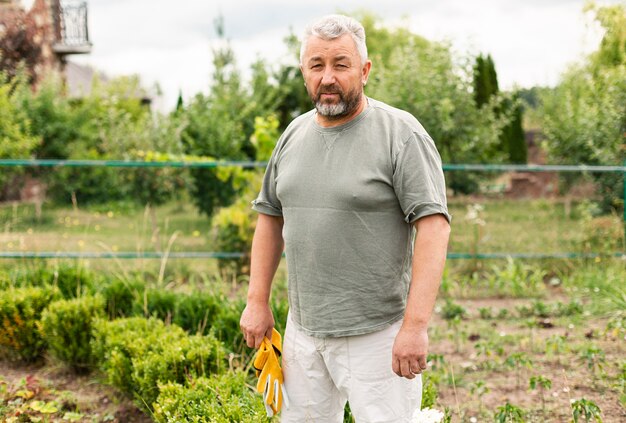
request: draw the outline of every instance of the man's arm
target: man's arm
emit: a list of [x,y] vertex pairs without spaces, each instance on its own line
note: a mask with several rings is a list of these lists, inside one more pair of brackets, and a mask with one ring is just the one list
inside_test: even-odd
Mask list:
[[415,222],[417,233],[415,241],[412,265],[412,276],[403,323],[394,343],[392,354],[392,368],[396,374],[411,379],[427,367],[426,363],[428,348],[428,338],[427,329],[443,273],[450,230],[449,223],[442,214],[424,216]]
[[281,258],[284,242],[282,236],[283,218],[263,214],[259,214],[251,249],[251,271],[247,299],[247,303],[240,320],[240,326],[248,346],[258,348],[266,335],[270,340],[275,322],[269,303],[272,281]]

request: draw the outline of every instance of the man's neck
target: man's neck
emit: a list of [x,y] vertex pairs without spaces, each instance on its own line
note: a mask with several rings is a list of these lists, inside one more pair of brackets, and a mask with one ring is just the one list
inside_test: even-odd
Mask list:
[[363,111],[367,104],[367,99],[365,95],[361,93],[361,98],[359,103],[357,107],[349,114],[338,119],[329,118],[318,113],[316,115],[316,122],[322,127],[326,128],[339,126],[344,124],[352,120],[356,117]]

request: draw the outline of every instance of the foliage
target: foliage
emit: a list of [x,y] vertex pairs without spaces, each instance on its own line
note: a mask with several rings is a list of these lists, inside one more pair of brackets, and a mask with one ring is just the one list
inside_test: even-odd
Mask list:
[[462,306],[456,303],[449,299],[446,299],[445,305],[442,308],[441,313],[443,318],[447,320],[452,320],[456,318],[461,319],[465,317],[467,313],[466,309]]
[[[21,90],[18,100],[20,107],[32,122],[32,132],[41,139],[41,144],[35,152],[38,158],[103,160],[108,159],[140,159],[137,151],[156,150],[175,153],[181,153],[179,121],[162,117],[155,119],[150,110],[142,102],[145,92],[136,76],[117,78],[104,82],[96,78],[89,93],[79,99],[69,99],[59,78],[50,77],[41,84],[37,91]],[[92,168],[36,169],[31,173],[48,181],[48,192],[55,201],[61,202],[76,201],[80,204],[101,203],[111,200],[130,200],[143,203],[160,204],[171,198],[181,184],[181,169],[125,169],[122,173],[117,168]]]
[[90,342],[92,338],[92,326],[94,319],[104,317],[104,301],[102,297],[85,296],[69,300],[64,300],[52,302],[43,313],[41,318],[40,331],[43,338],[46,342],[52,355],[77,371],[89,370],[94,363]]
[[261,398],[252,391],[246,382],[246,373],[239,371],[213,376],[209,378],[203,377],[192,380],[185,385],[170,382],[160,386],[160,394],[155,404],[154,411],[154,420],[160,423],[172,423],[184,421],[194,422],[219,423],[239,422],[246,423],[269,422]]
[[62,262],[55,264],[38,264],[31,268],[18,268],[11,276],[11,284],[16,287],[42,287],[53,286],[57,288],[62,296],[67,299],[80,297],[82,295],[91,293],[96,285],[98,285],[100,281],[96,274],[93,273],[83,266]]
[[[601,165],[622,165],[624,156],[626,124],[626,44],[623,40],[625,36],[626,7],[621,3],[610,6],[598,6],[589,2],[587,9],[595,14],[595,17],[605,32],[598,50],[590,55],[581,63],[572,65],[562,76],[558,85],[554,90],[544,92],[541,96],[541,104],[536,114],[541,117],[545,140],[544,145],[550,157],[555,163]],[[601,206],[603,211],[618,210],[624,206],[621,202],[621,174],[593,174],[602,196]]]
[[[24,76],[20,73],[11,80],[9,80],[5,73],[0,71],[0,158],[26,159],[31,157],[33,152],[39,142],[38,138],[32,134],[31,126],[31,122],[28,116],[20,106],[17,98],[20,92],[29,89]],[[4,168],[0,175],[0,198],[3,198],[3,192],[11,187],[6,184],[22,172],[18,169],[10,169]],[[11,195],[16,193],[5,193]]]
[[498,423],[525,423],[525,413],[523,409],[515,405],[511,404],[507,401],[503,406],[498,407],[495,413],[494,417],[494,421]]
[[201,336],[196,335],[183,337],[174,344],[166,345],[160,350],[152,349],[141,355],[132,358],[133,371],[132,375],[134,395],[150,409],[158,397],[159,391],[158,387],[159,383],[172,382],[182,383],[188,379],[218,372],[224,368],[224,354],[221,343],[211,336]]
[[485,57],[481,54],[476,59],[474,67],[473,89],[476,105],[481,109],[492,107],[497,116],[502,116],[509,121],[502,129],[500,136],[500,144],[499,148],[506,153],[509,162],[526,164],[527,159],[527,148],[524,133],[522,126],[522,110],[521,103],[518,99],[518,94],[506,95],[501,98],[500,102],[493,102],[499,94],[498,82],[494,63],[490,54]]
[[490,54],[485,57],[481,54],[478,55],[475,60],[473,79],[473,90],[475,102],[479,108],[490,102],[491,98],[499,92],[497,76],[493,60]]
[[[223,37],[223,22],[219,21],[215,24],[219,37],[219,46],[213,49],[213,62],[214,66],[213,83],[209,95],[198,94],[179,115],[183,123],[182,140],[185,152],[194,155],[207,156],[231,160],[253,160],[256,155],[255,149],[250,139],[254,129],[255,117],[271,114],[276,105],[277,93],[268,82],[269,76],[263,62],[258,62],[253,66],[252,85],[250,89],[246,89],[236,65],[234,53],[228,43]],[[224,174],[222,169],[193,169],[191,173],[194,181],[192,195],[199,210],[211,219],[218,208],[230,205],[241,192],[241,185],[237,187],[236,174]]]
[[10,288],[2,292],[0,296],[0,356],[12,360],[32,361],[40,357],[45,348],[45,342],[38,330],[37,324],[45,308],[60,295],[58,291],[52,288],[24,287],[26,288]]
[[129,393],[133,391],[132,378],[132,358],[142,356],[153,348],[162,348],[163,343],[174,343],[184,336],[184,332],[179,327],[172,326],[169,331],[159,319],[147,319],[140,317],[134,317],[114,320],[110,322],[103,320],[96,321],[94,325],[94,338],[92,342],[92,350],[100,369],[105,373],[107,382]]
[[571,405],[573,418],[573,422],[577,423],[583,419],[584,417],[584,421],[588,423],[594,421],[602,423],[601,411],[597,404],[593,401],[583,398],[571,401]]
[[108,382],[128,393],[134,395],[143,407],[150,408],[158,395],[158,382],[184,382],[187,376],[200,376],[220,371],[225,365],[225,354],[221,343],[212,336],[188,336],[182,329],[175,325],[167,326],[161,321],[153,318],[147,319],[138,317],[109,321],[96,321],[92,349],[101,369],[106,375]]
[[121,317],[130,317],[133,313],[134,304],[139,298],[143,298],[143,293],[145,289],[145,282],[138,280],[125,280],[116,278],[104,285],[100,293],[105,298],[106,310],[108,318],[112,320]]
[[[258,193],[261,187],[262,173],[257,171],[249,171],[241,175],[246,181],[245,188],[241,191],[240,198],[229,207],[223,208],[218,212],[212,223],[215,239],[215,245],[218,251],[229,252],[250,252],[256,223],[256,212],[251,209],[250,203]],[[269,159],[279,136],[278,131],[279,123],[275,116],[271,115],[266,118],[259,117],[255,118],[254,133],[250,140],[257,150],[257,159],[266,161]],[[242,258],[231,260],[220,260],[220,267],[232,270],[236,274],[249,274],[250,257],[246,254]]]
[[427,375],[422,375],[422,384],[423,382],[421,408],[426,408],[433,407],[437,401],[438,393],[437,385],[430,379],[432,378],[425,376]]
[[[492,108],[480,109],[476,107],[472,92],[473,68],[468,58],[452,56],[450,45],[428,41],[411,33],[405,28],[388,29],[383,27],[376,27],[376,18],[361,18],[368,34],[368,42],[373,45],[372,58],[382,60],[375,63],[376,72],[372,73],[367,89],[367,94],[391,105],[403,109],[417,117],[435,141],[444,162],[451,163],[481,163],[501,160],[505,156],[498,148],[501,129],[507,122],[505,118],[496,116]],[[477,176],[464,173],[454,173],[449,176],[449,186],[460,192],[471,192],[477,189]],[[383,54],[375,47],[378,39],[386,46]]]

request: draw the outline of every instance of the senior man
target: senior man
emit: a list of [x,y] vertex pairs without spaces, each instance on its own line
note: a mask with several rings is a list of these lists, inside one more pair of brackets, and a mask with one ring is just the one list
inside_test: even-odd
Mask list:
[[365,96],[363,89],[369,77],[372,62],[368,60],[364,27],[353,18],[332,14],[307,27],[302,43],[300,65],[306,88],[316,108],[296,118],[280,137],[266,169],[262,189],[252,206],[259,214],[252,246],[251,274],[246,307],[239,322],[248,346],[258,348],[264,336],[270,338],[275,323],[269,304],[272,281],[285,246],[288,271],[289,314],[284,337],[282,361],[289,408],[282,411],[282,422],[342,422],[346,400],[357,422],[408,422],[421,403],[421,372],[427,368],[428,325],[442,275],[450,229],[441,159],[431,138],[414,116]]

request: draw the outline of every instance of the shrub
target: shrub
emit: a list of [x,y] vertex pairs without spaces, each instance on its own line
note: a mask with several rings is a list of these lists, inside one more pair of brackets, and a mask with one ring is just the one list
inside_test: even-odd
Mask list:
[[119,279],[115,279],[104,286],[101,293],[105,299],[107,315],[111,319],[122,317],[129,317],[133,315],[133,308],[136,301],[143,296],[145,285],[142,281],[124,281]]
[[192,381],[186,386],[175,383],[168,383],[160,387],[160,393],[154,408],[154,420],[160,423],[171,423],[184,421],[195,422],[227,423],[234,422],[250,423],[269,422],[260,396],[254,393],[246,384],[246,376],[244,372],[235,372],[209,378],[202,377]]
[[148,289],[143,292],[143,295],[140,300],[134,304],[134,315],[142,315],[146,317],[154,317],[170,323],[175,312],[177,300],[179,295],[169,290],[163,289]]
[[221,343],[211,336],[200,336],[182,337],[176,344],[165,345],[161,351],[149,351],[146,355],[132,358],[133,372],[132,376],[135,394],[146,407],[151,408],[159,393],[158,382],[173,382],[184,383],[188,377],[197,377],[219,372],[223,367],[224,352]]
[[107,382],[129,393],[133,393],[132,374],[133,370],[132,358],[144,356],[148,351],[162,350],[164,344],[174,345],[186,335],[183,330],[176,326],[166,327],[162,321],[153,318],[147,319],[140,317],[120,319],[109,322],[101,320],[94,323],[94,337],[92,343],[92,350],[95,358],[106,375]]
[[37,359],[45,348],[45,342],[37,329],[37,325],[43,311],[51,302],[58,298],[58,290],[51,288],[27,287],[23,288],[12,288],[4,291],[0,297],[0,356],[13,360],[20,360],[31,361]]
[[228,349],[236,353],[240,353],[245,350],[243,335],[239,324],[242,310],[245,308],[245,301],[242,297],[234,300],[230,300],[223,294],[218,297],[221,305],[211,325],[212,330],[216,337],[224,343]]
[[85,294],[92,293],[93,289],[97,284],[96,280],[97,276],[87,269],[79,265],[65,264],[60,264],[57,266],[49,266],[46,262],[32,269],[27,269],[24,273],[20,270],[13,274],[12,277],[14,286],[21,287],[40,287],[52,285],[57,287],[62,295],[66,299],[79,297]]
[[62,300],[51,303],[43,313],[41,319],[40,331],[43,338],[47,343],[52,355],[70,366],[76,371],[83,371],[89,369],[94,362],[90,344],[93,334],[92,326],[94,319],[104,315],[104,300],[100,297],[87,296],[70,300]]
[[105,372],[108,382],[135,396],[145,408],[150,408],[158,395],[158,383],[173,382],[183,383],[187,377],[197,377],[220,371],[225,365],[225,355],[222,344],[212,336],[188,336],[182,329],[175,325],[167,326],[161,321],[153,318],[147,319],[135,317],[110,322],[100,321],[95,325],[95,336],[92,344],[95,357],[99,359],[101,369]]
[[176,308],[173,319],[174,323],[191,333],[206,334],[210,328],[220,308],[223,304],[216,295],[204,293],[194,293],[189,295],[183,294],[179,295],[176,304]]

